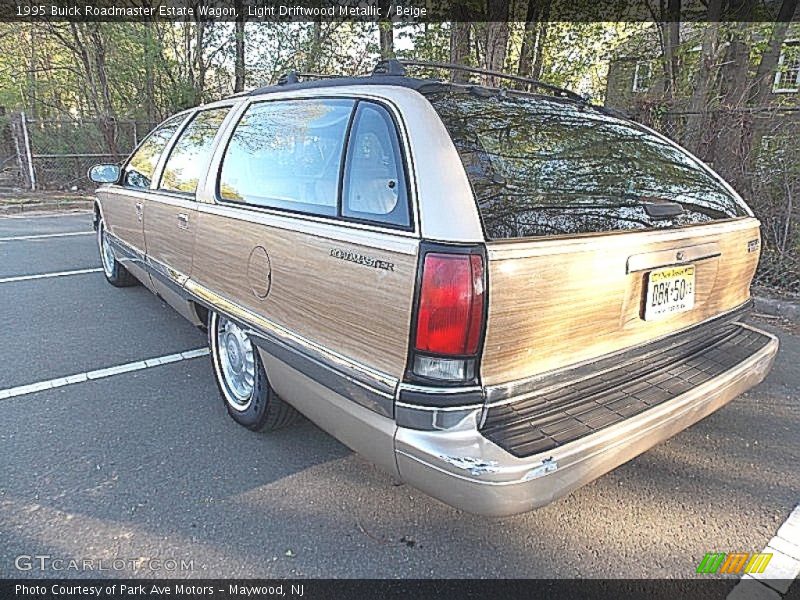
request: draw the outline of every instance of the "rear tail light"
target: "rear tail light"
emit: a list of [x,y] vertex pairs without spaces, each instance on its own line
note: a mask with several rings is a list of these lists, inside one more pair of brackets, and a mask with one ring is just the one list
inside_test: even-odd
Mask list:
[[483,260],[482,255],[465,253],[453,254],[429,252],[424,257],[420,285],[416,326],[413,349],[412,373],[419,377],[444,381],[468,381],[473,379],[483,330],[485,294]]

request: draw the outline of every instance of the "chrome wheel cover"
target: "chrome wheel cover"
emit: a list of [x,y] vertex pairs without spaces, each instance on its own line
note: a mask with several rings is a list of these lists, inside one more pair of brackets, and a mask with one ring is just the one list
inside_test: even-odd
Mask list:
[[102,264],[106,276],[113,277],[115,257],[104,226],[103,227],[102,221],[98,229],[98,242]]
[[216,332],[220,366],[220,370],[225,386],[229,392],[228,400],[232,407],[241,411],[246,410],[252,402],[255,378],[255,366],[254,349],[251,341],[242,328],[220,315],[217,322]]

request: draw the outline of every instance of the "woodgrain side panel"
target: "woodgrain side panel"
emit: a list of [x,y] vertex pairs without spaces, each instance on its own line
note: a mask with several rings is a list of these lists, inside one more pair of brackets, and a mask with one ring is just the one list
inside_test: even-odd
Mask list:
[[[748,251],[748,242],[759,238],[758,222],[753,218],[744,221],[721,223],[717,226],[658,232],[641,232],[596,236],[583,240],[565,240],[560,249],[558,240],[516,244],[489,244],[489,312],[482,370],[484,385],[504,383],[572,365],[661,337],[737,307],[749,298],[749,286],[758,262],[759,251]],[[633,255],[686,248],[697,244],[716,244],[720,255],[697,260],[695,307],[689,311],[661,321],[644,321],[642,317],[647,271],[627,273],[627,260]]]
[[97,194],[106,228],[114,235],[137,250],[144,253],[145,247],[143,228],[143,222],[137,218],[136,204],[140,202],[144,204],[143,197],[129,193],[124,188],[116,187],[100,188]]
[[[231,207],[215,207],[213,212],[199,211],[192,277],[193,281],[307,339],[351,359],[395,377],[401,377],[405,367],[419,240],[380,233],[354,232],[343,226],[318,225],[305,221],[299,231],[274,225],[287,219]],[[264,283],[265,263],[258,247],[264,248],[269,258],[269,282]],[[382,268],[357,262],[356,255],[381,261]],[[251,257],[260,262],[251,266]]]
[[[192,256],[197,219],[196,203],[192,200],[179,200],[167,198],[152,193],[148,198],[145,205],[145,239],[147,247],[147,255],[186,276],[190,275],[192,264]],[[179,215],[187,217],[184,223],[179,223]]]

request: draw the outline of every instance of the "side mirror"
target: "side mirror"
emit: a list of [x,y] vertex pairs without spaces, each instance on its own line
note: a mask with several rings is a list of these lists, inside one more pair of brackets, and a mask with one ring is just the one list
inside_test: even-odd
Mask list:
[[120,179],[121,170],[119,166],[114,164],[98,164],[90,168],[88,172],[88,178],[95,183],[115,183]]

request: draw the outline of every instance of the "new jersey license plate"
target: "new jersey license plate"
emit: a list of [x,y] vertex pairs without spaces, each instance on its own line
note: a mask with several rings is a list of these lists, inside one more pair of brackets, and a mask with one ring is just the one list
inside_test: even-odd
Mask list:
[[666,318],[672,315],[688,311],[694,307],[695,281],[695,265],[686,265],[675,267],[669,267],[652,271],[648,277],[647,295],[644,316],[644,320],[656,320]]

